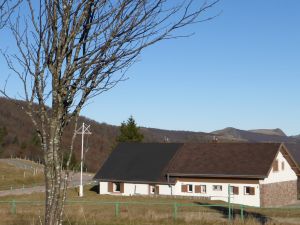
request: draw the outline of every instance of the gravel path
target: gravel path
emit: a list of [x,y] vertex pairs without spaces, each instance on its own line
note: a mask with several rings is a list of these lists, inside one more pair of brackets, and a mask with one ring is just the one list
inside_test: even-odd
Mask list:
[[[39,164],[33,162],[28,160],[10,159],[0,159],[0,163],[7,163],[15,166],[19,168],[32,170],[35,169],[43,169],[43,165]],[[10,190],[0,191],[0,196],[14,195],[18,195],[29,194],[36,192],[44,192],[46,187],[42,186],[34,186],[36,187],[23,188]],[[70,180],[69,187],[74,187],[79,186],[80,182],[80,173],[72,173],[70,176],[71,182]],[[83,173],[83,184],[89,184],[93,183],[92,177],[93,179],[94,174],[88,173]]]

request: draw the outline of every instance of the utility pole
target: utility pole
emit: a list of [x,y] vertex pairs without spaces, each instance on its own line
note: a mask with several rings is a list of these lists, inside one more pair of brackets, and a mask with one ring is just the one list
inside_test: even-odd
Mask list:
[[84,146],[84,135],[87,134],[87,135],[92,134],[89,129],[90,127],[90,125],[87,125],[83,122],[82,126],[77,130],[77,134],[81,134],[82,141],[81,146],[81,169],[80,178],[79,193],[79,197],[83,197],[83,184],[82,180],[83,176],[83,162]]

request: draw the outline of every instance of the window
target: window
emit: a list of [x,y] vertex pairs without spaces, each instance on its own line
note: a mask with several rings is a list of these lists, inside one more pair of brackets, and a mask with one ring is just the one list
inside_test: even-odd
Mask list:
[[244,195],[255,195],[255,188],[253,187],[245,186],[244,189]]
[[191,184],[185,184],[187,185],[184,184],[182,185],[181,186],[181,191],[184,192],[191,192],[189,193],[193,192],[193,185]]
[[213,185],[213,191],[222,191],[222,185]]
[[279,165],[277,164],[279,164],[278,161],[279,160],[275,160],[273,163],[273,172],[278,172],[279,170]]
[[114,187],[113,191],[116,192],[120,192],[121,190],[121,186],[119,182],[115,182],[117,183],[113,183],[113,189]]
[[201,189],[201,193],[206,193],[206,185],[201,185],[200,187]]
[[282,162],[281,165],[281,169],[284,170],[285,166],[284,162]]
[[233,195],[234,193],[234,189],[233,191],[234,187],[232,186],[228,187],[230,188],[230,194]]
[[206,185],[195,185],[195,193],[206,193]]
[[239,187],[235,186],[230,186],[230,195],[238,195],[239,193]]
[[150,194],[155,194],[155,186],[151,185],[150,185],[149,189],[150,187]]

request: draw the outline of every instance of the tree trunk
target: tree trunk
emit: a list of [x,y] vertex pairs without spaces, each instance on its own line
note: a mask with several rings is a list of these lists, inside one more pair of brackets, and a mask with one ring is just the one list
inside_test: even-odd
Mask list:
[[61,134],[62,126],[56,121],[51,123],[49,142],[48,148],[46,150],[47,152],[45,156],[45,182],[46,194],[45,217],[45,225],[62,225],[62,214],[64,202],[65,185],[62,173],[62,164],[61,166],[62,160],[60,155],[61,147]]

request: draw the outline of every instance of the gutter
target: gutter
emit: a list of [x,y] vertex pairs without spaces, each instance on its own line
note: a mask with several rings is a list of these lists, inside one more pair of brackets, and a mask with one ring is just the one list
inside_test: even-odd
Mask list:
[[248,178],[253,179],[263,179],[267,177],[268,176],[258,175],[237,175],[219,174],[195,174],[177,173],[168,173],[167,175],[169,180],[169,176],[174,177],[195,177],[200,178],[198,177],[211,178],[239,178],[244,179]]
[[107,179],[97,178],[95,179],[96,178],[92,179],[96,181],[100,182],[98,181],[109,182],[114,182],[129,183],[146,184],[159,184],[170,185],[175,184],[175,182],[171,183],[170,181],[169,183],[169,179],[167,182],[155,181],[144,181],[126,180],[111,179]]

